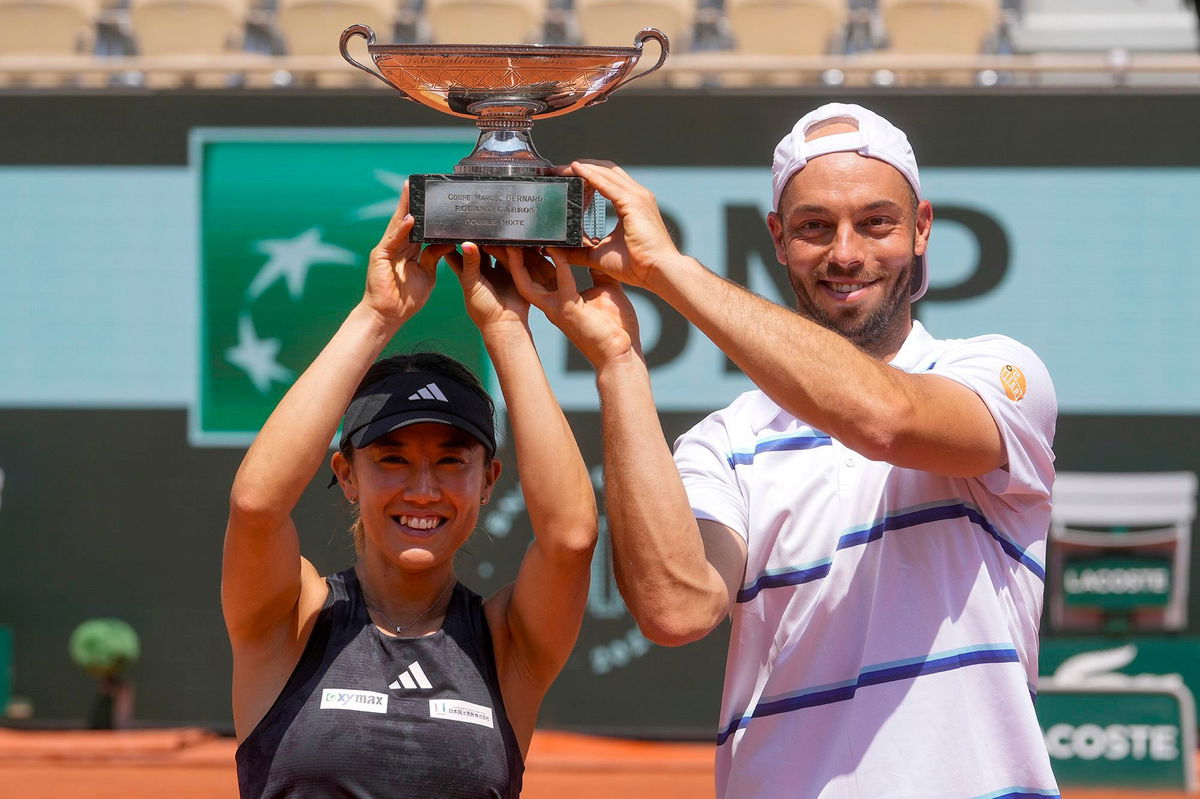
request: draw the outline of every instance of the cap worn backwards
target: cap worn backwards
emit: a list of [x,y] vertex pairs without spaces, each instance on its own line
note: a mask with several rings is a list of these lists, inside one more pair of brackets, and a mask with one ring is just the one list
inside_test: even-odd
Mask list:
[[420,371],[396,373],[379,381],[352,400],[344,416],[340,444],[341,449],[366,447],[389,432],[409,425],[429,422],[449,425],[464,431],[480,441],[491,457],[496,451],[495,425],[490,404],[479,392],[446,375]]
[[[923,198],[916,159],[906,135],[886,119],[867,109],[855,104],[831,103],[820,107],[802,117],[775,148],[772,166],[773,209],[778,212],[781,198],[788,181],[812,159],[829,153],[851,151],[886,162],[898,170],[907,180],[919,201]],[[858,130],[808,139],[809,132],[818,124],[839,118],[852,119]],[[916,301],[924,295],[928,286],[928,268],[926,254],[916,258],[910,294],[911,300]]]

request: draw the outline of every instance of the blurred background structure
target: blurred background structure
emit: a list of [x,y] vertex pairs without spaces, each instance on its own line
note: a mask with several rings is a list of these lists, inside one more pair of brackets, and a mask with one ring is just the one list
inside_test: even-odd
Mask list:
[[[1046,362],[1059,390],[1058,491],[1048,562],[1039,692],[1046,740],[1064,784],[1185,789],[1196,786],[1194,693],[1200,689],[1200,607],[1194,538],[1200,453],[1199,232],[1194,212],[1200,193],[1200,26],[1194,4],[1173,0],[0,0],[0,564],[0,725],[26,730],[83,728],[96,684],[70,662],[69,634],[90,617],[120,617],[137,630],[141,657],[127,672],[138,688],[133,727],[195,727],[229,733],[229,656],[218,605],[220,549],[231,477],[257,426],[360,295],[363,262],[393,209],[406,174],[449,171],[476,139],[473,125],[403,101],[340,59],[337,36],[349,23],[371,24],[381,43],[516,42],[629,45],[638,29],[655,24],[671,36],[673,53],[661,70],[598,107],[535,125],[537,146],[552,160],[611,158],[652,189],[680,245],[719,273],[785,304],[790,293],[765,233],[771,149],[801,114],[823,102],[848,99],[875,108],[910,133],[935,212],[930,292],[915,311],[940,338],[1002,331],[1030,345]],[[545,728],[643,738],[710,741],[716,725],[725,641],[721,633],[679,650],[650,645],[624,610],[603,546],[594,563],[587,618],[579,646],[542,710]],[[635,296],[666,433],[676,435],[750,386],[734,366],[660,301]],[[509,581],[530,534],[509,471],[458,570],[484,594]],[[535,330],[548,372],[603,492],[596,397],[588,365],[543,323]],[[326,573],[353,559],[346,510],[318,479],[296,511],[305,553]],[[488,370],[450,277],[397,346],[440,345]]]
[[356,22],[371,25],[382,43],[521,43],[625,45],[643,25],[657,26],[669,35],[676,53],[656,80],[668,86],[824,85],[932,85],[1041,87],[1060,85],[1196,86],[1199,34],[1189,0],[0,0],[0,85],[19,87],[260,87],[300,85],[365,85],[363,76],[347,74],[336,56],[334,32]]

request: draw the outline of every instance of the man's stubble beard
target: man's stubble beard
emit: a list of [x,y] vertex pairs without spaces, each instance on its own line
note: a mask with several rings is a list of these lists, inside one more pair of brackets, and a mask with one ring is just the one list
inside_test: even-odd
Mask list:
[[890,347],[889,334],[899,318],[908,312],[907,299],[911,292],[911,283],[917,260],[915,254],[909,265],[894,283],[891,291],[882,304],[869,313],[866,317],[856,321],[850,321],[835,319],[824,312],[807,293],[796,278],[790,279],[797,298],[797,311],[810,320],[842,336],[862,350],[870,354],[880,356]]

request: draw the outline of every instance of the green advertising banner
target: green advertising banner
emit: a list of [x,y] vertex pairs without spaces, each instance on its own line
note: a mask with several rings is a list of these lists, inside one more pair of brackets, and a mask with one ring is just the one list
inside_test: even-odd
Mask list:
[[1064,563],[1062,579],[1064,600],[1068,605],[1097,607],[1116,610],[1129,610],[1142,607],[1163,607],[1167,605],[1172,589],[1172,561],[1165,558],[1117,557],[1091,557],[1070,559]]
[[[294,380],[314,358],[362,294],[367,257],[394,212],[405,177],[413,173],[446,173],[470,150],[475,138],[470,129],[343,130],[195,130],[190,146],[198,184],[199,305],[198,375],[189,436],[193,444],[247,444]],[[444,264],[430,303],[400,332],[389,352],[434,348],[462,360],[489,382],[490,367],[477,331],[464,312],[459,284]]]
[[1200,691],[1200,637],[1177,635],[1117,637],[1086,637],[1043,635],[1039,647],[1039,666],[1040,682],[1058,679],[1072,680],[1101,678],[1111,680],[1124,678],[1137,680],[1156,679],[1166,675],[1178,675],[1193,695]]
[[1057,780],[1063,785],[1192,789],[1195,785],[1195,713],[1193,697],[1182,685],[1157,687],[1129,685],[1108,687],[1063,686],[1044,680],[1039,685],[1037,710]]

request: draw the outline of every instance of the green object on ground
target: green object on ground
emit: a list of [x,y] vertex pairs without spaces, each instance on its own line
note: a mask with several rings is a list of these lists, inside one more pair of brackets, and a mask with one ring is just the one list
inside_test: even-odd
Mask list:
[[137,661],[140,654],[140,644],[136,631],[127,623],[117,618],[95,618],[81,623],[72,634],[69,641],[70,656],[75,663],[97,678],[114,676]]

